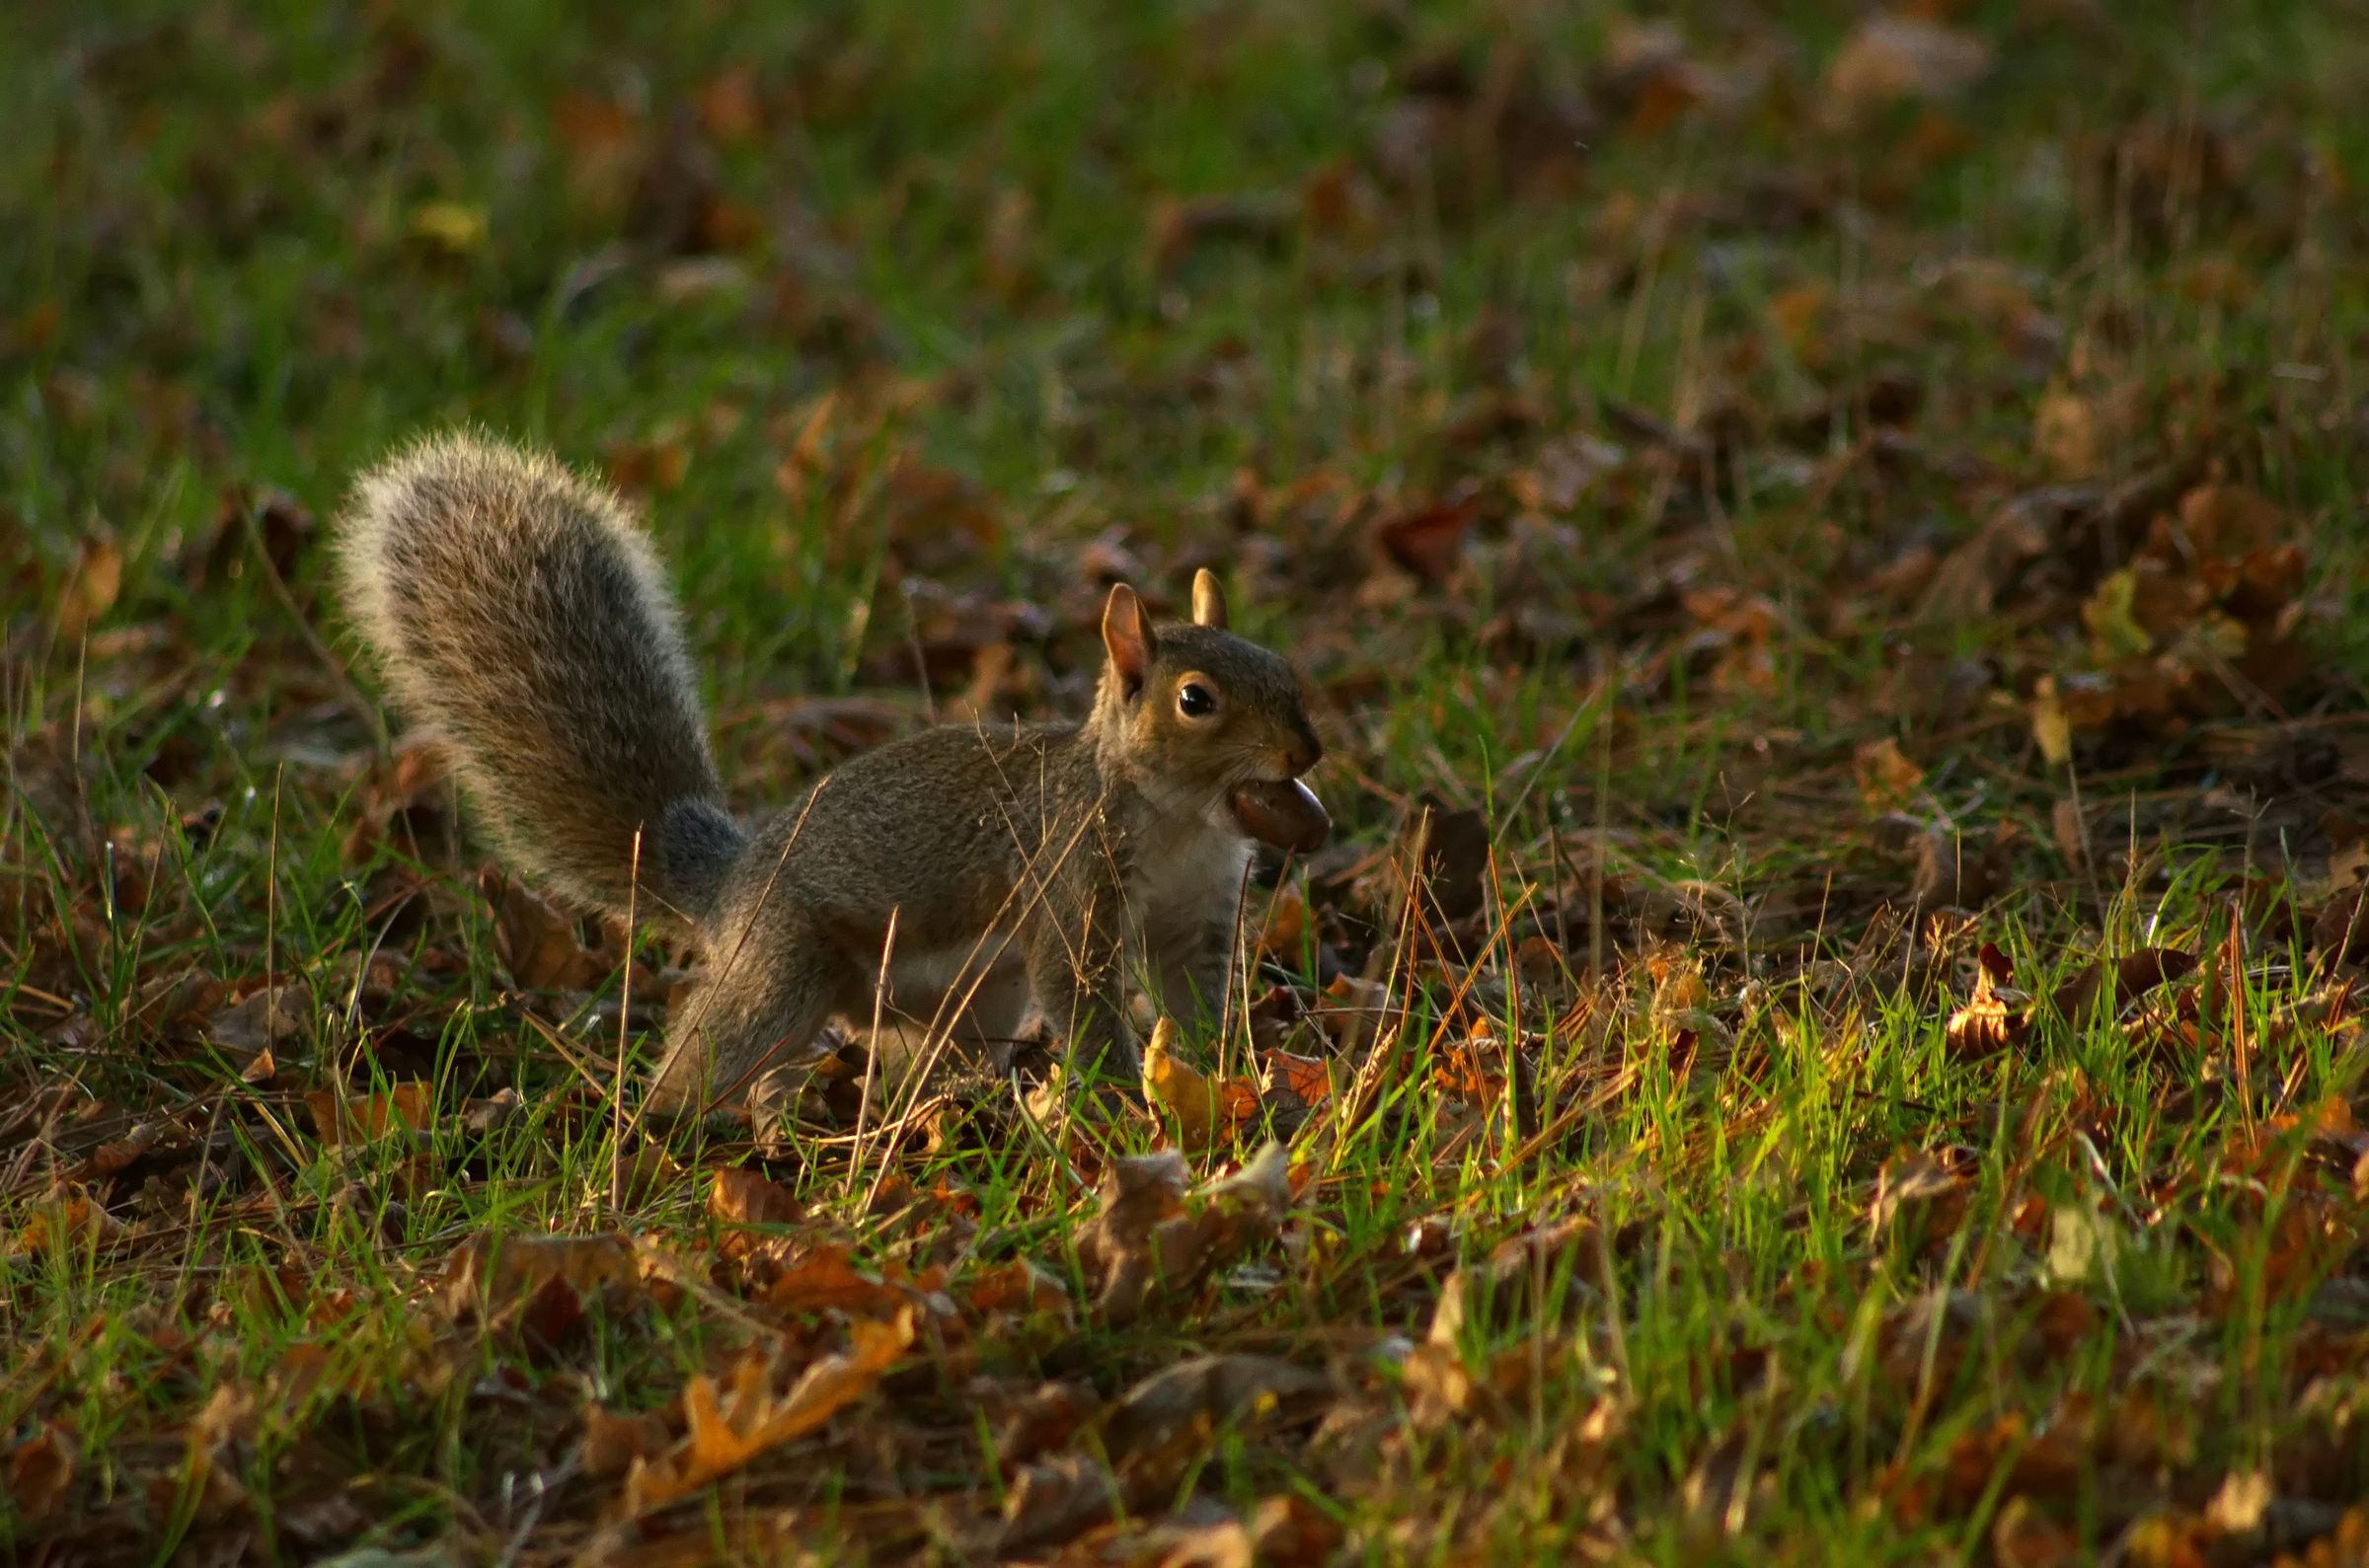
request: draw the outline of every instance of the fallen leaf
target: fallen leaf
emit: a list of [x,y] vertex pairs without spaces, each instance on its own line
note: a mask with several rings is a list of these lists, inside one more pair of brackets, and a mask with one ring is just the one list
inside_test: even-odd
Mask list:
[[1313,1109],[1330,1101],[1335,1092],[1333,1059],[1304,1057],[1277,1050],[1266,1053],[1263,1059],[1265,1074],[1264,1091],[1268,1096],[1287,1095],[1302,1109]]
[[579,1294],[628,1285],[637,1278],[638,1268],[632,1240],[622,1234],[565,1235],[486,1233],[462,1242],[447,1258],[443,1273],[443,1304],[448,1316],[487,1318],[504,1312],[554,1278],[564,1279]]
[[2086,1553],[2080,1536],[2048,1517],[2029,1496],[2018,1494],[2007,1500],[1993,1526],[1990,1536],[1993,1561],[2001,1568],[2063,1568],[2085,1560]]
[[2029,711],[2033,736],[2045,762],[2052,767],[2061,767],[2071,760],[2072,750],[2071,724],[2059,697],[2057,682],[2053,676],[2044,674],[2036,681]]
[[1105,1422],[1104,1442],[1122,1475],[1134,1480],[1148,1471],[1159,1477],[1204,1451],[1211,1429],[1224,1423],[1249,1421],[1271,1415],[1288,1401],[1302,1402],[1332,1395],[1333,1383],[1327,1375],[1277,1358],[1251,1354],[1221,1354],[1190,1357],[1140,1380],[1123,1393]]
[[81,539],[74,570],[56,597],[55,624],[57,639],[69,649],[83,640],[92,625],[114,608],[119,592],[122,572],[121,553],[111,537],[95,533]]
[[104,1248],[128,1234],[128,1228],[78,1187],[50,1200],[31,1206],[18,1225],[15,1251],[29,1256],[67,1246]]
[[730,147],[753,141],[763,130],[764,113],[753,67],[745,63],[736,63],[722,70],[702,84],[695,95],[696,110],[702,130],[718,146]]
[[736,1470],[760,1455],[813,1431],[867,1393],[914,1341],[914,1314],[909,1307],[890,1319],[858,1319],[849,1326],[849,1349],[811,1364],[784,1395],[771,1393],[772,1356],[753,1349],[745,1353],[725,1392],[707,1376],[694,1376],[681,1396],[687,1433],[674,1449],[653,1458],[634,1457],[624,1485],[624,1511],[629,1517],[641,1515]]
[[1994,1054],[2022,1041],[2025,1032],[2025,1020],[2020,1013],[2012,1013],[2007,1003],[1998,995],[1988,966],[1978,968],[1973,991],[1966,1003],[1950,1015],[1945,1026],[1945,1041],[1952,1054],[1962,1058],[1978,1058]]
[[1970,1183],[1966,1176],[1944,1165],[1929,1151],[1909,1151],[1893,1156],[1879,1172],[1869,1214],[1871,1232],[1879,1235],[1911,1215],[1928,1242],[1954,1231],[1965,1210]]
[[1440,584],[1453,575],[1461,560],[1465,540],[1478,516],[1478,502],[1471,500],[1432,504],[1394,514],[1376,525],[1375,538],[1380,550],[1392,562],[1426,583]]
[[2274,1495],[2269,1475],[2258,1469],[2230,1472],[2206,1506],[2206,1518],[2218,1531],[2231,1535],[2246,1535],[2260,1527]]
[[1476,809],[1448,807],[1428,798],[1418,802],[1400,836],[1400,863],[1417,868],[1421,912],[1453,925],[1478,913],[1487,905],[1491,837],[1487,819]]
[[1309,911],[1306,898],[1298,885],[1294,884],[1280,890],[1270,903],[1261,923],[1254,949],[1259,956],[1295,964],[1302,959],[1309,933]]
[[1826,72],[1825,99],[1835,116],[1848,121],[1904,97],[1950,97],[1987,75],[1993,54],[1988,42],[1975,34],[1912,16],[1877,14],[1863,21],[1839,50]]
[[596,1478],[606,1479],[624,1475],[636,1462],[645,1461],[661,1453],[672,1440],[664,1419],[655,1411],[633,1416],[613,1414],[599,1402],[592,1402],[586,1407],[582,1458],[585,1470]]
[[710,1216],[726,1225],[779,1227],[794,1225],[802,1218],[802,1207],[793,1194],[755,1171],[739,1167],[725,1167],[714,1171],[708,1206]]
[[297,985],[265,985],[238,1002],[216,1010],[207,1021],[206,1033],[221,1049],[243,1058],[263,1053],[297,1037],[313,1005],[309,990]]
[[1315,1009],[1316,1022],[1338,1054],[1353,1058],[1364,1047],[1404,1021],[1404,1009],[1397,1006],[1391,990],[1382,983],[1344,973],[1337,976],[1324,988],[1325,1005]]
[[817,1312],[832,1309],[880,1315],[895,1312],[907,1303],[907,1293],[856,1269],[846,1245],[820,1242],[805,1249],[768,1284],[762,1298],[771,1307],[787,1311]]
[[1220,194],[1161,198],[1151,207],[1149,249],[1154,269],[1163,273],[1174,269],[1202,245],[1218,241],[1276,242],[1289,232],[1301,205],[1292,195],[1281,193]]
[[1120,1492],[1117,1479],[1098,1456],[1072,1451],[1021,1467],[1004,1496],[1001,1546],[1006,1552],[1069,1540],[1099,1520],[1108,1519],[1119,1511]]
[[1175,1122],[1179,1148],[1191,1152],[1207,1151],[1218,1139],[1218,1096],[1213,1082],[1175,1058],[1176,1025],[1165,1015],[1158,1020],[1142,1056],[1141,1072],[1144,1090],[1155,1107],[1166,1111]]
[[431,1084],[408,1081],[365,1096],[353,1099],[335,1089],[310,1090],[304,1097],[322,1147],[333,1149],[345,1145],[372,1142],[398,1129],[417,1134],[428,1132],[432,1125]]
[[7,1495],[20,1521],[36,1526],[47,1519],[63,1499],[77,1471],[77,1450],[70,1434],[56,1422],[45,1422],[9,1452],[7,1465]]
[[585,945],[577,919],[520,881],[497,873],[488,874],[482,888],[496,907],[495,950],[518,985],[539,990],[586,991],[605,984],[617,964],[607,952]]
[[617,1199],[628,1207],[639,1207],[649,1204],[683,1180],[687,1172],[662,1144],[648,1141],[635,1149],[610,1172],[610,1185],[615,1186]]
[[1926,773],[1903,753],[1896,740],[1888,736],[1860,746],[1855,755],[1855,772],[1861,802],[1873,815],[1898,809],[1912,801],[1923,787]]

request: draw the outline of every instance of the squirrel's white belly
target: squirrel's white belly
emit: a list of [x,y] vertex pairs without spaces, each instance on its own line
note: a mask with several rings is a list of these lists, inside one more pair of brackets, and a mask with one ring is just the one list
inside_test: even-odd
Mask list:
[[1212,926],[1231,923],[1253,854],[1253,844],[1237,832],[1197,822],[1194,829],[1159,846],[1158,853],[1142,856],[1128,885],[1129,924],[1138,953],[1153,960],[1165,956],[1158,949],[1203,941]]

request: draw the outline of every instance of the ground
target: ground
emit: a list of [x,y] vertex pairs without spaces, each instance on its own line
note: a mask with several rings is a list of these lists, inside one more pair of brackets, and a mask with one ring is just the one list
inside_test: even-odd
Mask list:
[[[2369,1091],[2354,986],[2369,943],[2363,585],[2369,21],[2354,4],[1684,4],[1650,15],[1512,1],[778,6],[36,4],[0,50],[0,545],[10,754],[0,826],[0,1537],[19,1561],[1875,1562],[2342,1562],[2369,1553]],[[575,917],[491,867],[428,748],[389,714],[328,589],[327,541],[352,473],[410,433],[463,419],[552,446],[641,504],[678,581],[735,804],[750,810],[927,716],[1078,711],[1110,580],[1174,609],[1205,563],[1315,694],[1334,846],[1261,873],[1245,920],[1255,954],[1218,1037],[1184,1036],[1132,1105],[1044,1082],[1045,1055],[915,1081],[834,1041],[766,1116],[651,1139],[632,1088],[691,954]]]

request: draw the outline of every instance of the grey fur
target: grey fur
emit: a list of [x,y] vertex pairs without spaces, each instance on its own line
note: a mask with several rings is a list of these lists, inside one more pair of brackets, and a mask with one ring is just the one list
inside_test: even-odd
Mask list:
[[[750,839],[726,814],[673,604],[650,543],[615,495],[544,457],[467,434],[427,439],[362,479],[343,529],[344,596],[402,707],[448,742],[464,788],[503,854],[582,902],[622,911],[633,891],[633,837],[642,832],[641,909],[655,901],[703,938],[707,972],[676,1019],[651,1091],[656,1109],[678,1112],[739,1091],[770,1059],[802,1046],[831,1015],[866,1020],[879,1001],[892,1017],[986,1041],[1015,1034],[1032,1002],[1081,1060],[1128,1073],[1136,1062],[1121,982],[1132,969],[1173,1008],[1216,1000],[1231,948],[1234,900],[1252,846],[1228,803],[1238,784],[1298,776],[1322,755],[1287,664],[1211,624],[1148,628],[1124,588],[1131,681],[1109,663],[1086,722],[929,728],[847,762]],[[1181,714],[1177,695],[1188,680],[1222,696],[1213,713]],[[1195,589],[1196,604],[1224,613],[1213,579]]]
[[500,853],[583,904],[624,912],[632,889],[635,833],[641,832],[642,908],[671,909],[692,925],[704,918],[746,837],[726,812],[675,609],[651,546],[618,496],[545,457],[462,432],[422,440],[360,479],[340,535],[344,598],[405,711],[448,745],[459,781]]

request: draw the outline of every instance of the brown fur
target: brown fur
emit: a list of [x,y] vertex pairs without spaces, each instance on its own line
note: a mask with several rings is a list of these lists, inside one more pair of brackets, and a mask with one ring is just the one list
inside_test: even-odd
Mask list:
[[[1153,628],[1129,588],[1114,588],[1104,619],[1108,665],[1085,722],[933,727],[847,762],[751,837],[726,814],[674,607],[651,546],[617,497],[545,457],[472,435],[446,435],[420,443],[362,479],[342,530],[344,594],[402,707],[450,745],[462,785],[502,853],[581,902],[621,912],[632,894],[635,834],[641,833],[641,907],[664,910],[703,938],[707,972],[675,1021],[651,1092],[657,1109],[679,1112],[737,1091],[770,1060],[800,1048],[833,1015],[865,1021],[874,1009],[981,1040],[1012,1037],[1033,1002],[1082,1064],[1132,1072],[1136,1043],[1120,1002],[1130,969],[1173,1010],[1215,1004],[1231,948],[1235,899],[1253,846],[1228,804],[1236,784],[1298,777],[1322,756],[1291,670],[1272,652],[1228,634],[1217,580],[1204,571],[1193,587],[1195,624]],[[1180,710],[1185,684],[1200,686],[1212,712]]]

